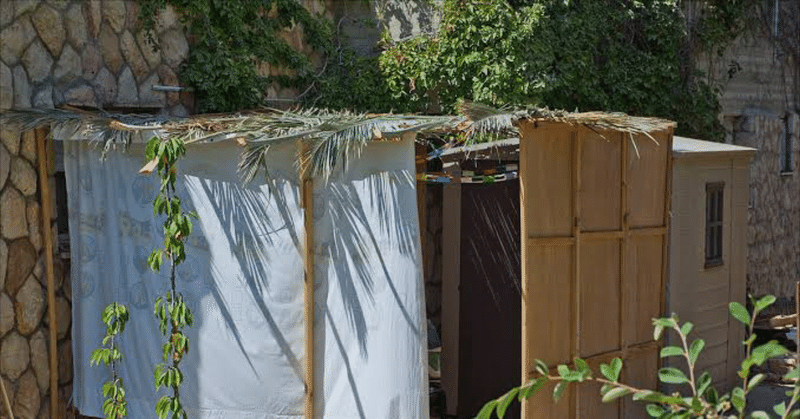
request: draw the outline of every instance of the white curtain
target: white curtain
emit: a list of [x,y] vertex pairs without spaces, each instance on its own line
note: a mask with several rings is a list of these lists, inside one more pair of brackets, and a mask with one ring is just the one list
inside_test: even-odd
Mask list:
[[[269,158],[270,177],[243,186],[235,172],[241,147],[227,143],[192,147],[179,165],[179,194],[186,209],[197,211],[200,218],[187,244],[187,260],[178,267],[178,288],[189,302],[196,323],[188,330],[191,349],[181,365],[186,378],[180,396],[191,418],[285,418],[302,416],[304,399],[303,292],[303,214],[295,165],[295,146],[272,147]],[[315,358],[316,418],[427,418],[427,378],[425,362],[424,307],[414,173],[413,141],[371,143],[359,158],[327,183],[315,181]],[[90,353],[98,347],[105,331],[100,321],[101,309],[114,300],[128,305],[132,318],[119,342],[124,358],[120,369],[128,394],[130,419],[153,418],[155,402],[166,390],[154,390],[152,369],[160,360],[162,339],[152,312],[152,302],[169,288],[168,267],[159,274],[150,271],[145,260],[162,239],[161,221],[153,216],[151,203],[158,189],[158,177],[137,174],[143,163],[143,145],[133,145],[129,151],[111,150],[102,162],[100,149],[84,141],[65,141],[65,170],[67,175],[73,287],[74,402],[83,415],[102,417],[100,389],[111,373],[104,367],[89,367]]]

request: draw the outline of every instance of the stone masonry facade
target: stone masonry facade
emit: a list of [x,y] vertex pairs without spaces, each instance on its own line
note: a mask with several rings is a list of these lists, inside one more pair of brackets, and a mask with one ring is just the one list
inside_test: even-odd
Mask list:
[[[137,22],[138,8],[135,2],[118,0],[84,1],[0,0],[0,109],[51,108],[66,105],[108,109],[121,108],[128,109],[145,108],[179,116],[191,114],[194,100],[190,94],[153,92],[151,88],[153,84],[178,85],[177,69],[188,53],[188,42],[176,13],[168,8],[157,20],[156,35],[161,49],[154,50]],[[49,336],[43,246],[38,161],[35,134],[30,132],[21,133],[17,126],[2,126],[0,130],[0,291],[0,376],[9,398],[15,417],[21,419],[50,418],[48,343]],[[67,417],[74,416],[68,405],[72,390],[71,287],[68,258],[61,259],[54,244],[55,264],[59,412]],[[49,179],[52,201],[51,215],[55,218],[54,152],[49,151]],[[0,419],[9,416],[0,402]],[[52,227],[54,243],[57,237],[54,218]]]

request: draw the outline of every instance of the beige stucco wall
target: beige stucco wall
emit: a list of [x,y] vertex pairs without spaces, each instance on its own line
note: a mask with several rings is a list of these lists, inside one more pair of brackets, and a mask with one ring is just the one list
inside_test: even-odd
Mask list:
[[[698,365],[700,371],[709,370],[715,382],[729,389],[737,380],[736,371],[741,359],[740,342],[743,337],[743,330],[738,323],[730,321],[728,313],[728,301],[744,302],[746,285],[747,247],[747,206],[749,182],[749,154],[742,157],[736,158],[725,157],[679,158],[674,159],[671,209],[669,274],[667,314],[676,313],[682,322],[689,321],[696,325],[690,339],[703,338],[707,343]],[[706,183],[724,182],[723,233],[723,266],[705,269],[705,237]],[[673,362],[673,366],[682,366],[683,362]],[[668,336],[673,345],[675,336]]]

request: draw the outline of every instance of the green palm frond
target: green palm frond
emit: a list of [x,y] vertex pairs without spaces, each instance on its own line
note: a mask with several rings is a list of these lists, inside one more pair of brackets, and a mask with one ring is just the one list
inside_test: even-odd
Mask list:
[[300,171],[327,180],[336,171],[346,167],[350,159],[359,157],[369,141],[396,139],[407,133],[413,132],[426,134],[435,133],[461,132],[465,143],[492,141],[518,135],[516,124],[519,120],[550,121],[584,125],[592,129],[606,129],[650,136],[650,132],[664,129],[675,124],[661,119],[632,117],[622,114],[597,112],[571,113],[534,107],[497,109],[478,103],[463,101],[458,106],[461,116],[443,116],[357,113],[313,108],[287,111],[271,109],[230,114],[197,115],[189,118],[67,110],[16,110],[0,112],[0,124],[18,124],[23,131],[46,125],[51,126],[51,135],[57,139],[80,138],[103,143],[106,150],[113,144],[129,145],[135,136],[156,135],[163,138],[170,137],[191,144],[237,140],[245,146],[239,165],[240,176],[246,181],[252,180],[262,168],[267,175],[267,154],[272,146],[288,142],[301,142],[295,163]]

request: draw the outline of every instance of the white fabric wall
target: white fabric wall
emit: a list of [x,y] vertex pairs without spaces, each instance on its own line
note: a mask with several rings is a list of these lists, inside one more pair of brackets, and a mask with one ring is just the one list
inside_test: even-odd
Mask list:
[[[271,181],[243,186],[235,173],[241,147],[228,143],[190,147],[180,166],[179,193],[187,209],[195,209],[201,217],[187,245],[188,260],[178,267],[178,289],[187,297],[196,322],[188,332],[191,348],[181,365],[186,377],[180,393],[191,418],[284,418],[303,416],[303,219],[293,145],[270,150]],[[316,182],[315,198],[316,312],[315,354],[316,418],[427,418],[427,378],[425,366],[424,305],[414,180],[413,141],[370,143],[360,158],[326,185]],[[99,149],[85,142],[65,141],[65,155],[72,250],[74,375],[73,400],[82,414],[102,417],[100,388],[110,375],[105,367],[89,367],[88,359],[105,334],[99,315],[108,302],[120,301],[131,309],[131,320],[120,342],[124,357],[120,372],[127,387],[130,419],[152,418],[158,394],[153,387],[152,369],[161,358],[161,337],[152,313],[153,300],[168,288],[167,267],[161,275],[149,271],[145,259],[161,239],[161,222],[153,216],[151,202],[157,191],[157,177],[136,174],[143,163],[143,145],[135,145],[127,152],[112,150],[102,162]]]

